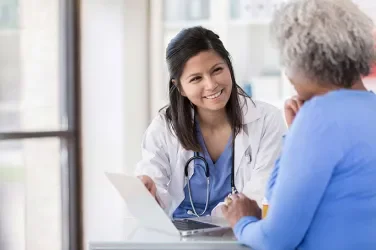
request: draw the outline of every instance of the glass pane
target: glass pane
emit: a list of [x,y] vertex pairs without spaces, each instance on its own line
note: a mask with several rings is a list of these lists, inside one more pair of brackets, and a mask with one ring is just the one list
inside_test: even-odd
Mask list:
[[230,16],[232,19],[249,20],[269,20],[271,17],[275,7],[279,3],[284,0],[267,0],[269,1],[263,0],[228,0],[230,5],[229,12],[230,10]]
[[37,0],[33,1],[25,0],[0,0],[0,132],[8,131],[47,130],[62,130],[60,108],[60,97],[64,94],[60,86],[60,80],[59,23],[59,1],[53,1]]
[[164,17],[166,21],[174,21],[195,20],[204,20],[209,18],[210,14],[210,0],[164,0]]
[[18,1],[16,0],[0,0],[0,28],[3,29],[13,29],[17,27],[18,25],[18,20],[17,15],[18,9]]
[[5,250],[41,250],[62,249],[62,195],[60,155],[61,149],[60,140],[56,138],[50,139],[31,139],[19,141],[0,141],[0,249]]

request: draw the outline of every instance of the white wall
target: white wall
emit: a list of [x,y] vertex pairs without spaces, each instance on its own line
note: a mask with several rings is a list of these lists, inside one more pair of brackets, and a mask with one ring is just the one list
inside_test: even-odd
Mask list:
[[150,38],[149,42],[150,58],[150,95],[149,108],[151,117],[155,116],[161,108],[167,104],[168,96],[168,80],[164,78],[164,74],[166,71],[166,66],[164,63],[165,54],[164,53],[166,47],[165,46],[163,38],[164,37],[163,20],[163,0],[150,0]]
[[[141,153],[140,148],[142,136],[148,124],[150,116],[149,103],[150,105],[149,62],[149,45],[151,40],[149,38],[148,19],[149,11],[148,0],[123,0],[125,7],[124,13],[125,33],[125,42],[123,46],[125,47],[125,82],[124,97],[125,107],[125,125],[123,129],[125,134],[125,150],[123,153],[125,156],[125,171],[129,173],[133,172],[135,164],[141,157]],[[154,113],[151,117],[155,117]]]
[[103,172],[132,172],[134,164],[139,160],[141,139],[148,122],[147,53],[146,39],[147,11],[146,0],[141,1],[125,0],[82,0],[81,28],[82,36],[81,46],[82,54],[82,125],[83,147],[83,181],[84,243],[87,248],[88,241],[114,240],[121,239],[127,229],[122,219],[126,216],[124,203],[116,191],[105,177]]

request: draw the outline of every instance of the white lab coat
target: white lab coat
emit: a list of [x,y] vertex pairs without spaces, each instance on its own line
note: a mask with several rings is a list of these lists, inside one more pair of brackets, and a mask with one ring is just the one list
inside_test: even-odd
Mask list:
[[[248,97],[247,100],[247,105],[242,105],[243,121],[244,125],[242,131],[235,137],[235,184],[238,191],[255,200],[256,200],[260,207],[263,198],[267,180],[276,160],[280,154],[282,143],[282,138],[286,130],[286,124],[283,118],[282,112],[273,106],[263,102],[255,101],[255,106]],[[148,175],[153,179],[157,187],[157,196],[161,202],[161,206],[170,217],[184,199],[184,188],[186,184],[184,173],[184,167],[189,158],[193,156],[194,152],[184,149],[170,129],[163,112],[161,112],[151,123],[145,132],[142,143],[142,160],[136,165],[135,175]],[[189,167],[189,178],[193,175],[194,170],[192,161]],[[245,102],[241,97],[241,103]]]

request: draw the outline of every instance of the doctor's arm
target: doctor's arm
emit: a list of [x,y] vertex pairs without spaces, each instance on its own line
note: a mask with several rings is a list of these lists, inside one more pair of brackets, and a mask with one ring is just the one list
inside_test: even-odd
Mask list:
[[[326,111],[320,110],[307,109],[298,116],[292,125],[291,130],[286,138],[282,156],[281,156],[278,176],[273,191],[267,217],[260,221],[255,217],[244,217],[239,220],[234,227],[235,234],[239,241],[255,249],[295,249],[302,241],[309,227],[320,202],[330,180],[335,167],[342,158],[345,150],[340,146],[345,144],[341,142],[337,143],[335,147],[330,146],[334,140],[341,140],[343,135],[340,130],[335,121],[327,122],[323,123],[319,118]],[[328,146],[323,148],[323,144]]]
[[287,131],[287,127],[282,114],[278,109],[276,111],[268,115],[265,119],[265,124],[261,138],[260,143],[259,149],[256,155],[254,169],[252,170],[251,179],[247,181],[242,192],[248,197],[252,199],[257,201],[258,205],[261,206],[261,202],[264,197],[265,190],[268,180],[276,161],[280,155],[282,144],[283,137]]
[[161,207],[166,211],[167,211],[170,205],[170,200],[168,192],[168,184],[170,180],[171,172],[167,147],[165,136],[165,128],[161,117],[156,117],[152,122],[147,129],[144,134],[141,146],[142,154],[142,158],[137,164],[135,171],[135,176],[146,176],[151,178],[155,184],[156,188],[156,197]]

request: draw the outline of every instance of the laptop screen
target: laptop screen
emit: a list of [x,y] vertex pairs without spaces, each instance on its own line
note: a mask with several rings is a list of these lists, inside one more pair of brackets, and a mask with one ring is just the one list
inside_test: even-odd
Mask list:
[[175,227],[170,219],[156,201],[143,184],[137,177],[129,176],[124,174],[112,173],[105,173],[107,177],[114,186],[124,200],[127,208],[132,216],[140,222],[143,227],[156,230],[165,232],[169,234],[175,235],[179,235],[179,231]]

